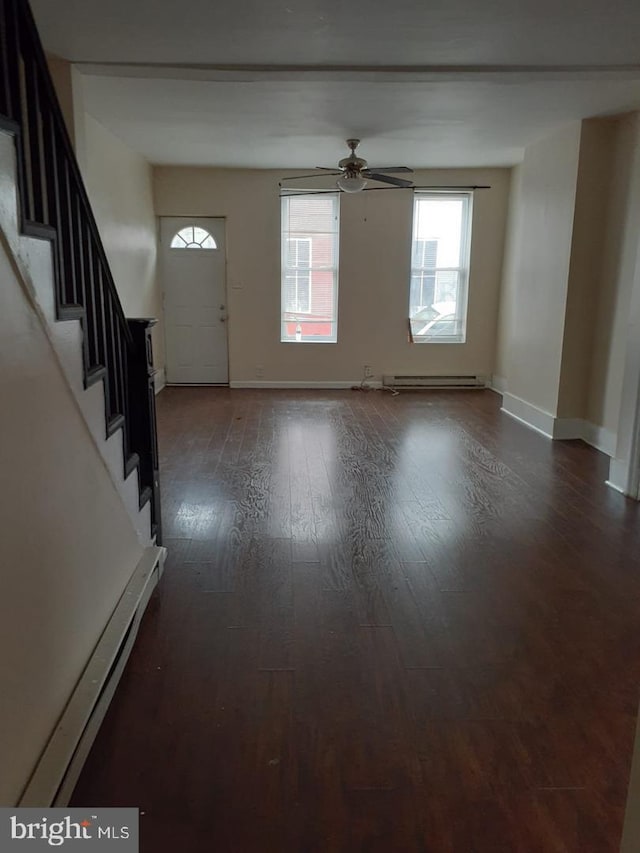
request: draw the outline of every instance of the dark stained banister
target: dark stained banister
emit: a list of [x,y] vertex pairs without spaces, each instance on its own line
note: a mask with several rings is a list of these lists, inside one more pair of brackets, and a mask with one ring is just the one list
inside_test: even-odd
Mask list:
[[58,320],[79,319],[83,330],[83,359],[85,387],[103,379],[107,437],[121,428],[125,478],[137,468],[141,509],[150,500],[152,535],[160,538],[158,467],[155,429],[155,404],[152,391],[150,329],[154,321],[126,320],[51,77],[32,13],[27,0],[0,0],[0,128],[14,134],[17,158],[19,222],[23,234],[51,241],[54,270],[56,311]]

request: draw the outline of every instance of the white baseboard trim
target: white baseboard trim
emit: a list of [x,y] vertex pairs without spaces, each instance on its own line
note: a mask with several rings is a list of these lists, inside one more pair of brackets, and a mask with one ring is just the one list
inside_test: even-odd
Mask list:
[[554,421],[555,419],[553,415],[518,397],[507,392],[503,392],[503,403],[501,411],[513,418],[548,438],[553,438]]
[[166,383],[166,376],[164,367],[154,371],[154,390],[156,395],[165,387]]
[[495,374],[491,376],[487,387],[499,394],[503,394],[507,392],[507,383],[506,378],[499,376]]
[[[229,383],[229,388],[242,389],[306,389],[311,390],[315,389],[322,390],[343,390],[361,386],[362,380],[358,379],[350,381],[289,381],[267,380],[234,380]],[[370,388],[382,388],[382,383],[378,380],[366,380],[366,386]]]
[[584,421],[579,418],[561,418],[555,417],[553,425],[552,437],[558,440],[567,440],[582,439],[584,432]]
[[571,439],[581,439],[610,457],[614,457],[616,446],[616,434],[610,430],[592,423],[584,419],[576,418],[556,418],[554,423],[553,438],[562,440]]
[[510,416],[545,436],[557,440],[571,440],[580,439],[611,457],[615,455],[616,443],[616,433],[580,418],[559,418],[507,392],[503,392],[503,405],[501,410]]
[[617,440],[617,434],[611,430],[609,430],[585,420],[583,423],[583,432],[582,439],[586,442],[612,458],[615,456]]
[[67,805],[83,766],[115,691],[135,640],[140,622],[149,599],[163,571],[166,549],[156,546],[151,546],[146,549],[97,644],[49,740],[17,805],[21,807],[63,807]]
[[610,463],[609,476],[607,483],[611,488],[623,494],[628,495],[630,490],[628,464],[625,460],[612,458]]

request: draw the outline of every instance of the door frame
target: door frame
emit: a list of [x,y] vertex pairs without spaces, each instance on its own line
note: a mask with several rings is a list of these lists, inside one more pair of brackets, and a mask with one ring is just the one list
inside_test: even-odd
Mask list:
[[162,214],[157,216],[157,225],[158,245],[162,250],[162,219],[184,219],[186,225],[196,219],[215,219],[224,221],[224,247],[223,254],[224,276],[224,295],[226,310],[226,322],[227,381],[218,383],[172,383],[167,381],[166,332],[165,291],[164,275],[160,269],[160,278],[162,302],[162,325],[165,342],[165,365],[164,370],[166,386],[177,387],[181,386],[188,387],[230,387],[231,365],[229,340],[230,336],[230,320],[228,274],[227,236],[228,231],[227,226],[228,217],[224,215],[220,216],[212,215],[188,215],[180,214],[176,215]]

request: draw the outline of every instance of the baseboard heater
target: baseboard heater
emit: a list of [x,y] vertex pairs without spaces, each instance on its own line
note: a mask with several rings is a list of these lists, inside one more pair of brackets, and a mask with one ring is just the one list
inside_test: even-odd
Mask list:
[[84,763],[108,708],[127,661],[137,634],[139,625],[152,592],[161,576],[167,550],[158,546],[150,546],[145,551],[94,651],[53,732],[17,805],[23,807],[65,807],[68,803]]
[[383,375],[383,386],[398,389],[456,389],[481,388],[486,387],[486,378],[478,375]]

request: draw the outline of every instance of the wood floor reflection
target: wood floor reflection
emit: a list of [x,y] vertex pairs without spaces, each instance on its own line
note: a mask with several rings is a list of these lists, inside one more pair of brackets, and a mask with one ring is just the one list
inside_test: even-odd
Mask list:
[[141,808],[142,853],[495,853],[614,853],[619,847],[640,685],[640,507],[605,486],[608,459],[581,442],[552,443],[499,413],[500,397],[490,392],[361,393],[173,388],[158,396],[164,531],[169,554],[165,575],[149,607],[125,675],[75,791],[73,806],[133,805]]

